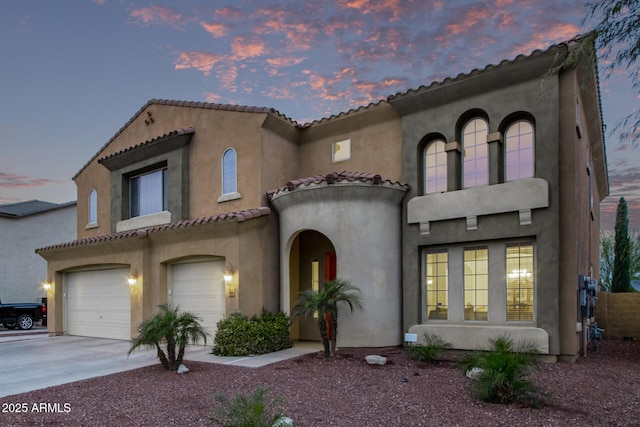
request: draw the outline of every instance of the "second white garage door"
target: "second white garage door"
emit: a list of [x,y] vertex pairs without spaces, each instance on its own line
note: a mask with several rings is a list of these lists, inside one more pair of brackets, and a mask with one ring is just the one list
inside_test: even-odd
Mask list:
[[128,340],[131,339],[131,301],[128,283],[129,268],[113,269],[73,272],[66,275],[65,289],[66,315],[67,333],[71,335]]
[[212,343],[215,334],[217,322],[225,317],[225,287],[223,277],[225,270],[224,261],[207,261],[175,264],[171,268],[169,288],[169,301],[175,306],[179,306],[180,310],[193,312],[202,318],[202,324],[211,336],[211,341],[207,341],[208,345]]

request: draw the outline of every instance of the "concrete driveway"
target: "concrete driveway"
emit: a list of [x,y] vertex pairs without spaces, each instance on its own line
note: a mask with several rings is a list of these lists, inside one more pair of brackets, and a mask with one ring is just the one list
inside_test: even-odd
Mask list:
[[[49,337],[43,327],[41,332],[35,329],[15,337],[3,330],[0,335],[0,397],[22,393],[53,386],[106,375],[160,363],[154,350],[139,349],[127,357],[130,341],[70,336]],[[219,357],[211,354],[211,345],[203,346],[189,346],[185,355],[185,360],[200,361],[249,367],[258,367],[308,353],[317,352],[322,348],[319,342],[295,343],[293,348],[254,357]]]
[[0,353],[3,363],[0,364],[0,397],[21,393],[48,387],[133,369],[158,363],[155,352],[147,350],[136,351],[127,358],[127,353],[130,347],[130,342],[126,341],[67,336],[50,337],[46,334],[29,334],[16,337],[0,337]]

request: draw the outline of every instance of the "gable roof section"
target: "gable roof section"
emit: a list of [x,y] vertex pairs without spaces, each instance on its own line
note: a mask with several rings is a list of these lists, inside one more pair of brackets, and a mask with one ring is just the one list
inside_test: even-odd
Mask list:
[[155,233],[159,232],[192,227],[216,222],[231,221],[243,222],[250,219],[268,215],[271,213],[271,209],[267,207],[261,207],[253,209],[226,213],[217,215],[197,218],[140,229],[105,235],[84,238],[64,243],[57,244],[42,248],[36,249],[36,253],[44,252],[59,249],[77,247],[122,239],[133,238],[133,237],[142,238],[146,237],[150,233]]
[[62,208],[76,205],[77,201],[73,201],[60,204],[36,200],[30,200],[16,203],[0,205],[0,217],[19,218],[46,212]]
[[191,127],[178,129],[157,137],[124,149],[120,151],[98,159],[98,163],[102,164],[108,169],[112,171],[120,167],[124,164],[131,164],[149,157],[149,149],[153,148],[156,155],[159,152],[164,153],[176,149],[189,143],[190,139],[195,132],[195,127]]
[[379,174],[343,171],[339,173],[335,172],[325,175],[318,175],[289,181],[285,186],[272,190],[267,191],[267,198],[270,200],[278,194],[294,190],[300,187],[325,183],[329,185],[342,182],[356,182],[367,183],[371,185],[377,185],[386,184],[398,186],[402,188],[408,189],[409,185],[398,182],[393,182],[390,180],[384,180]]
[[225,111],[231,111],[247,113],[252,113],[271,114],[296,126],[299,126],[296,122],[272,108],[211,103],[158,99],[155,98],[150,100],[135,113],[85,164],[81,168],[72,178],[74,181],[82,171],[94,160],[98,157],[101,152],[125,130],[136,118],[142,114],[145,109],[152,105],[160,105],[175,106],[191,108],[198,108]]

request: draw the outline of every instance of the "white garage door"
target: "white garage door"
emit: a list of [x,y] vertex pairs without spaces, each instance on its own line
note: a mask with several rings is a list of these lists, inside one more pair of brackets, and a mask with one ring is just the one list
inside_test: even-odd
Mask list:
[[67,331],[68,335],[131,340],[131,311],[130,292],[127,280],[129,273],[129,268],[124,269],[115,269],[75,272],[67,274],[65,291]]
[[[210,334],[212,340],[215,335],[217,322],[225,316],[225,288],[223,277],[225,270],[224,261],[208,261],[204,262],[198,262],[174,264],[171,269],[171,279],[169,285],[169,295],[168,300],[175,306],[179,306],[180,311],[189,311],[195,313],[203,319],[201,323]],[[207,339],[207,344],[212,343]]]

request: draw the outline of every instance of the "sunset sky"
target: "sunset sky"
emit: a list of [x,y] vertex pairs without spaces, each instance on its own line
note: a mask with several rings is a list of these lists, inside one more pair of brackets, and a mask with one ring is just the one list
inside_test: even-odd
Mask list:
[[[458,75],[568,40],[591,28],[580,23],[585,13],[584,1],[554,0],[496,0],[474,1],[440,0],[333,0],[137,1],[115,0],[17,1],[0,1],[0,204],[33,199],[55,202],[76,200],[76,189],[71,177],[150,99],[157,98],[270,107],[300,123],[319,119],[380,100],[392,94]],[[629,206],[630,230],[640,230],[640,151],[608,132],[606,138],[611,195],[604,202],[602,229],[612,229],[618,199],[624,195]],[[639,108],[639,98],[623,71],[607,78],[601,76],[602,105],[605,123],[610,131],[621,118]]]

